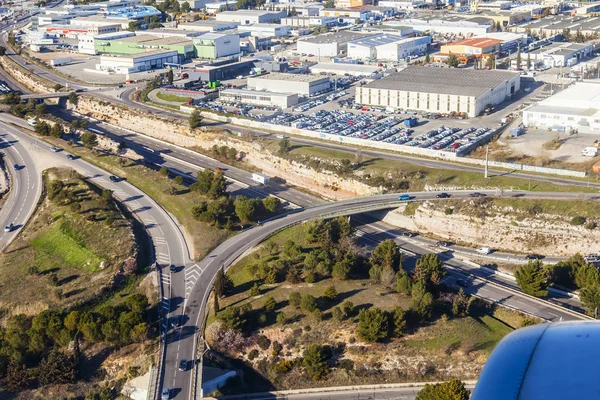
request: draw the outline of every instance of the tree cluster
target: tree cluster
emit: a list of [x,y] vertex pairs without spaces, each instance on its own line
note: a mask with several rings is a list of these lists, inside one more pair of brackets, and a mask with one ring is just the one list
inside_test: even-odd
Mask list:
[[5,328],[0,328],[0,378],[6,387],[14,391],[28,388],[37,382],[42,385],[75,382],[78,376],[79,359],[78,348],[81,340],[91,343],[106,342],[118,345],[123,345],[146,340],[149,334],[149,325],[145,322],[148,300],[144,295],[136,294],[129,297],[122,303],[116,306],[104,306],[97,312],[81,311],[75,310],[67,313],[51,310],[43,311],[32,319],[22,314],[9,317]]

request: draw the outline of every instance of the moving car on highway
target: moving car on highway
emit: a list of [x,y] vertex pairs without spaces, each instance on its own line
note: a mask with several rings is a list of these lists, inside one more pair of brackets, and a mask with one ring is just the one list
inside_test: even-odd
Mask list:
[[407,201],[411,199],[412,197],[408,194],[403,194],[398,196],[398,200],[403,201]]
[[479,254],[486,255],[491,253],[491,249],[488,247],[482,247],[478,249],[475,251]]
[[12,223],[10,223],[6,225],[4,229],[5,232],[9,232],[13,230],[14,226],[14,224]]
[[438,193],[436,196],[436,198],[449,198],[452,196],[449,194],[444,192],[442,193]]

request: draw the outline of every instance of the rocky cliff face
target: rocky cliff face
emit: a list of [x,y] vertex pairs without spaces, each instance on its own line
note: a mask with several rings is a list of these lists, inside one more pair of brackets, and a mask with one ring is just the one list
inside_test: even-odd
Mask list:
[[570,218],[558,215],[543,214],[531,215],[525,211],[511,207],[499,208],[495,206],[489,206],[482,212],[475,214],[458,211],[446,215],[446,206],[438,202],[425,202],[418,207],[413,215],[404,215],[403,208],[389,212],[384,216],[384,221],[393,225],[423,233],[432,233],[439,237],[461,242],[518,252],[536,252],[547,255],[568,256],[578,252],[584,254],[597,251],[600,240],[600,230],[570,225]]

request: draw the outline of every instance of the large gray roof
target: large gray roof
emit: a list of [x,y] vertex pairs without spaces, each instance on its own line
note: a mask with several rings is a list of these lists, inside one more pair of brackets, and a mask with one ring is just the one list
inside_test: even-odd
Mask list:
[[364,86],[368,88],[398,90],[414,92],[435,93],[453,95],[476,96],[481,95],[503,83],[515,77],[516,73],[505,71],[493,70],[489,71],[485,70],[477,70],[446,68],[420,67],[411,66],[403,70],[378,80],[376,80]]
[[598,361],[600,357],[600,321],[572,321],[547,324],[540,324],[518,330],[505,337],[496,347],[486,363],[470,400],[531,400],[596,399],[600,398],[600,389],[598,385]]

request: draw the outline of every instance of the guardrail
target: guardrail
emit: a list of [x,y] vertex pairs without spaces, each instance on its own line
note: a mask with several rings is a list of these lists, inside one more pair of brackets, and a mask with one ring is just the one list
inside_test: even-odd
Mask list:
[[[161,277],[162,272],[157,263],[153,263],[158,281],[158,288],[160,301],[159,304],[159,340],[157,365],[152,367],[147,396],[147,400],[158,400],[160,393],[160,378],[162,374],[162,369],[166,352],[166,347],[163,343],[162,339],[163,335],[163,327],[162,322],[165,318],[162,311],[163,302],[165,299]],[[170,295],[169,297],[169,309],[170,307]],[[169,292],[171,286],[169,282]],[[166,328],[164,334],[166,336]]]

